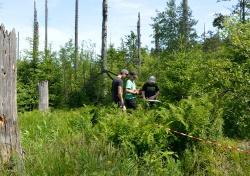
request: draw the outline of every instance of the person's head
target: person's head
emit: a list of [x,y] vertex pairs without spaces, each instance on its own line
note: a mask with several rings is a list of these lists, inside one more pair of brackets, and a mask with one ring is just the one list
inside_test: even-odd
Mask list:
[[129,74],[129,78],[132,80],[136,80],[138,77],[136,73],[134,72],[130,72]]
[[156,77],[154,76],[150,76],[148,80],[148,83],[151,84],[155,84],[156,82]]
[[127,77],[129,73],[128,70],[124,69],[123,68],[120,72],[120,74],[122,78],[126,78]]

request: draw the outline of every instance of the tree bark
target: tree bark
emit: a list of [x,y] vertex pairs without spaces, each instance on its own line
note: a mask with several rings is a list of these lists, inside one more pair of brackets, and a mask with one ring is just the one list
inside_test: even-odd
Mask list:
[[102,47],[101,51],[102,67],[102,71],[107,70],[107,31],[108,15],[108,0],[103,0],[103,14],[102,31]]
[[45,0],[45,47],[44,49],[45,55],[46,60],[48,56],[48,0]]
[[79,48],[78,43],[78,20],[79,18],[78,13],[79,11],[78,0],[76,0],[75,3],[75,59],[74,64],[75,74],[75,78],[77,74],[76,72],[77,68],[78,56],[78,46]]
[[48,85],[48,81],[43,81],[38,84],[39,92],[39,110],[45,112],[49,110],[49,96]]
[[142,64],[141,57],[141,22],[140,11],[138,14],[137,30],[137,45],[138,59],[138,71],[140,75],[141,72],[141,62]]
[[33,37],[33,60],[34,64],[37,64],[38,60],[39,46],[39,25],[38,21],[37,16],[36,1],[34,1],[34,22]]
[[0,165],[10,162],[13,155],[18,156],[17,158],[21,159],[21,151],[20,138],[17,120],[17,106],[16,95],[17,97],[16,88],[16,46],[16,35],[14,30],[9,34],[2,25],[0,28]]
[[19,61],[20,57],[20,35],[18,31],[17,47],[17,58]]

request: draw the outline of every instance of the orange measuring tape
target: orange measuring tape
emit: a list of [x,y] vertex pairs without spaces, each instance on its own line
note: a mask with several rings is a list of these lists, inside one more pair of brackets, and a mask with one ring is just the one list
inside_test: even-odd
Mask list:
[[217,146],[228,150],[237,151],[241,153],[249,154],[250,156],[250,150],[244,150],[240,148],[236,147],[229,146],[225,145],[223,145],[215,141],[207,140],[201,138],[195,137],[191,135],[190,135],[180,132],[170,129],[167,129],[167,133],[169,131],[176,134],[190,138],[196,141],[198,141],[202,142],[206,144],[210,144],[215,145]]

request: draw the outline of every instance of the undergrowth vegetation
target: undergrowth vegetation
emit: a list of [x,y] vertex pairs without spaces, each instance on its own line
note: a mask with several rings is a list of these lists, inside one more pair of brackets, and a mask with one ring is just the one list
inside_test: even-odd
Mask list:
[[213,105],[206,102],[207,97],[201,100],[188,99],[179,103],[178,105],[168,104],[166,108],[161,107],[151,110],[144,110],[140,109],[132,113],[124,113],[112,106],[104,107],[87,106],[77,110],[59,111],[55,111],[50,113],[28,112],[20,114],[20,122],[24,155],[25,175],[151,175],[229,175],[247,175],[250,171],[249,163],[250,159],[248,155],[205,144],[171,133],[168,129],[170,128],[182,132],[186,132],[200,138],[217,140],[224,145],[230,145],[238,147],[243,147],[236,141],[223,138],[221,127],[223,123],[220,114],[214,117]]

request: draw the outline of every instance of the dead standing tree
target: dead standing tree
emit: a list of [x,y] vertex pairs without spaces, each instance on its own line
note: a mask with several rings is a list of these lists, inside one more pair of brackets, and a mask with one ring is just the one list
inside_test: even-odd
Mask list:
[[100,95],[101,97],[106,95],[106,85],[105,87],[107,80],[105,74],[104,76],[105,72],[107,75],[107,34],[108,16],[108,0],[103,0],[103,5],[102,14],[103,18],[102,25],[102,37],[101,54],[101,73],[103,77],[102,76],[101,82],[101,86],[100,84],[101,89],[97,92],[99,92],[98,98]]
[[45,59],[47,59],[48,55],[48,0],[45,0],[45,46],[44,51],[45,55]]
[[49,110],[49,94],[48,85],[48,81],[42,81],[38,84],[39,94],[39,110],[45,112]]
[[39,58],[39,26],[37,14],[36,3],[36,1],[34,1],[34,17],[33,32],[33,59],[32,61],[35,67],[36,67],[39,59],[38,56]]
[[0,28],[0,166],[4,163],[8,163],[11,159],[13,155],[17,156],[21,156],[21,151],[19,131],[18,127],[17,118],[17,104],[16,97],[17,99],[16,84],[16,74],[17,76],[16,69],[16,35],[14,30],[9,33],[5,30],[2,25]]
[[108,16],[108,0],[103,0],[103,11],[102,16],[103,14],[102,29],[102,46],[101,51],[102,67],[102,71],[106,71],[107,69],[107,32]]
[[78,16],[79,11],[79,7],[78,3],[79,4],[78,0],[76,0],[75,3],[75,54],[74,67],[75,75],[75,79],[77,79],[77,71],[78,55],[78,50],[79,46],[78,41],[78,28],[79,14]]
[[137,49],[138,55],[137,53],[138,57],[138,72],[140,75],[141,71],[141,66],[142,62],[141,57],[141,20],[140,11],[138,14],[137,30]]

